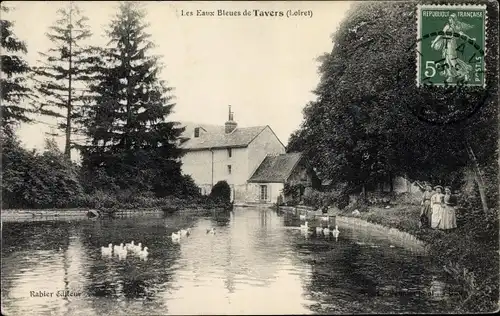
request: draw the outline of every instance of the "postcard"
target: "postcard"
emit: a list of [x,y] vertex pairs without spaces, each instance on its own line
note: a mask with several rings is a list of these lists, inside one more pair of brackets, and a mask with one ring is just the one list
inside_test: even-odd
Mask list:
[[499,60],[499,4],[492,1],[402,1],[58,1],[4,1],[1,5],[1,117],[2,123],[1,310],[4,315],[233,315],[492,313],[498,311],[499,297]]

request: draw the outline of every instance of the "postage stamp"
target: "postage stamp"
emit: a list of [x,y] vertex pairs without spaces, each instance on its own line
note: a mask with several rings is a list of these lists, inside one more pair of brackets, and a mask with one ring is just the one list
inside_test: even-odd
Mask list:
[[487,18],[485,5],[419,5],[417,9],[417,86],[476,86],[485,87],[485,59]]

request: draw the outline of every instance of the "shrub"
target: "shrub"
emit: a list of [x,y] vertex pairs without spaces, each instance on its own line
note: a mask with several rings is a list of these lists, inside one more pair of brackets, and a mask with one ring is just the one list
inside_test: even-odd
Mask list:
[[226,181],[218,181],[212,188],[210,195],[210,199],[218,203],[230,203],[231,193],[231,189],[229,185]]
[[46,140],[46,150],[41,154],[34,151],[28,151],[22,148],[18,140],[13,137],[8,137],[3,139],[4,143],[2,155],[2,197],[3,207],[10,207],[33,208],[56,207],[68,207],[73,199],[83,193],[78,176],[77,167],[67,159],[59,149],[53,140]]
[[309,190],[308,194],[304,195],[304,203],[309,206],[318,207],[325,205],[333,206],[339,209],[344,209],[349,203],[349,196],[345,192],[341,191],[323,192],[315,190]]
[[359,198],[355,200],[347,206],[346,211],[351,212],[355,210],[357,210],[360,212],[364,212],[368,211],[369,205],[368,201],[367,200],[362,198]]

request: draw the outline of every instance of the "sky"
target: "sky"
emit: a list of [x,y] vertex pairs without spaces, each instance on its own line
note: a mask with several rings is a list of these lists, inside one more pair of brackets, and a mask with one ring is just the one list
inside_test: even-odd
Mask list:
[[[299,127],[303,117],[302,108],[316,97],[310,92],[317,87],[319,80],[317,57],[332,50],[331,35],[335,32],[351,3],[341,1],[293,2],[184,2],[152,1],[143,3],[149,25],[147,30],[156,46],[151,53],[161,56],[164,67],[160,77],[173,87],[176,106],[169,120],[197,122],[207,124],[223,125],[228,116],[228,105],[232,106],[235,121],[241,126],[269,125],[285,145],[288,141],[290,134]],[[46,52],[52,46],[45,34],[57,18],[56,11],[68,2],[26,2],[10,1],[5,3],[14,10],[6,14],[5,18],[13,21],[15,34],[27,43],[28,53],[25,60],[35,66],[40,58],[38,52]],[[74,1],[89,19],[88,23],[94,35],[88,44],[103,45],[107,43],[104,32],[117,10],[118,2]],[[52,131],[48,124],[35,123],[21,126],[17,132],[26,147],[43,149],[45,133]],[[253,10],[268,11],[283,11],[284,17],[256,16]],[[218,10],[243,13],[246,9],[250,10],[252,16],[218,16]],[[197,10],[214,12],[215,16],[197,16]],[[309,12],[308,15],[286,17],[288,12]],[[35,120],[55,124],[54,120],[37,116]],[[65,145],[62,137],[57,140],[61,148]]]

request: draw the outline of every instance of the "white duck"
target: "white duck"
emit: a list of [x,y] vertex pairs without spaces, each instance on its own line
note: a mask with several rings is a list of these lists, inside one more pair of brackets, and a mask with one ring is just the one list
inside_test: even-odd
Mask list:
[[137,254],[139,254],[142,250],[142,243],[138,243],[134,248],[134,252]]
[[304,221],[306,222],[302,225],[301,223],[300,228],[302,230],[308,230],[309,226],[308,228],[308,221]]
[[325,236],[329,236],[330,232],[330,229],[328,227],[324,227],[326,228],[323,228],[323,233]]
[[122,245],[119,249],[119,251],[118,256],[120,260],[125,259],[126,259],[128,253],[127,248]]
[[340,231],[339,233],[338,227],[339,226],[335,225],[335,228],[332,232],[333,236],[336,238],[338,238]]
[[209,234],[210,234],[214,235],[215,233],[215,228],[210,228],[212,229],[207,229],[206,233]]
[[147,260],[147,257],[149,253],[148,252],[148,247],[143,247],[145,248],[138,253],[138,254],[141,259],[146,260]]
[[172,241],[176,242],[174,241],[180,241],[180,232],[173,232],[171,236],[172,240]]
[[104,247],[104,246],[101,247],[101,251],[102,255],[106,255],[108,256],[112,255],[112,248],[113,250],[112,246],[114,246],[110,243],[109,245],[108,243],[108,247]]
[[127,250],[131,250],[135,247],[134,242],[135,241],[131,241],[131,243],[126,243],[126,248]]
[[113,251],[115,255],[119,255],[122,251],[123,247],[124,249],[124,244],[122,243],[119,244],[121,245],[114,245],[113,247]]

